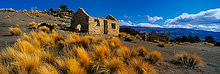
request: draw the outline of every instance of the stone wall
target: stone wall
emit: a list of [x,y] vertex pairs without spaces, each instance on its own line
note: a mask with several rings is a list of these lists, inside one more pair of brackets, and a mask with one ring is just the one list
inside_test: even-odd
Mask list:
[[76,31],[76,28],[79,23],[81,26],[81,32],[85,33],[94,34],[104,34],[105,32],[104,33],[105,29],[105,22],[103,21],[107,21],[106,26],[107,33],[106,34],[117,36],[119,33],[119,21],[116,20],[113,16],[109,15],[105,18],[92,17],[87,14],[89,13],[85,12],[82,8],[78,8],[80,9],[73,15],[71,22],[71,29],[72,27],[73,31]]
[[82,9],[80,8],[73,16],[71,22],[71,28],[75,31],[76,26],[79,24],[81,25],[81,32],[88,32],[89,19],[89,15]]
[[[107,19],[108,31],[107,35],[108,34],[116,36],[119,34],[119,30],[120,26],[119,25],[119,21],[118,21]],[[115,28],[112,27],[112,23],[115,24]]]
[[[104,34],[104,21],[107,21],[107,31],[108,29],[107,34],[112,35],[116,35],[114,36],[118,35],[119,31],[119,22],[117,21],[108,19],[95,17],[89,17],[89,34]],[[116,25],[115,26],[113,29],[112,27],[112,23]],[[94,21],[97,20],[99,21]]]
[[[89,34],[104,34],[104,18],[93,17],[89,17]],[[95,22],[95,20],[96,20],[96,21]]]

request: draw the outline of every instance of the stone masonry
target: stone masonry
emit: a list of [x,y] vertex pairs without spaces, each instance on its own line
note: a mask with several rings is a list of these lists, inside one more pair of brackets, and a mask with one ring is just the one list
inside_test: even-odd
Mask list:
[[105,18],[93,17],[91,16],[81,8],[79,8],[77,12],[72,16],[71,24],[71,28],[74,30],[72,31],[76,31],[77,30],[77,26],[80,25],[81,27],[80,31],[79,32],[91,34],[105,34],[114,35],[114,36],[118,35],[119,31],[119,21],[118,21],[111,15],[109,15]]

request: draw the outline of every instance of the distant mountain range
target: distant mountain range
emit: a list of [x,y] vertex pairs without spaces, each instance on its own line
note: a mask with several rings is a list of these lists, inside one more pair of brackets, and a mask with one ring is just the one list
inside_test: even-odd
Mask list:
[[213,37],[216,41],[220,41],[220,32],[205,31],[201,30],[196,30],[181,28],[166,28],[150,27],[146,27],[130,26],[120,26],[120,28],[130,28],[135,30],[139,32],[146,32],[148,34],[153,31],[154,32],[158,33],[159,35],[165,33],[170,35],[170,39],[175,39],[177,37],[181,37],[185,35],[187,36],[191,35],[192,36],[199,36],[201,40],[202,39],[205,39],[206,36],[213,36]]

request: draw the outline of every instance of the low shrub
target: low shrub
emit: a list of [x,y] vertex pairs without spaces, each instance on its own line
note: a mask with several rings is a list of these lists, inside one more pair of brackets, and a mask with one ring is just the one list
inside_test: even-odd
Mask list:
[[40,27],[39,26],[39,30],[46,32],[50,32],[50,29],[48,27],[44,26]]
[[203,63],[202,58],[198,56],[194,53],[193,55],[190,55],[186,52],[184,52],[180,54],[176,54],[174,60],[174,62],[179,64],[188,66],[189,67],[193,67],[194,68],[196,66],[201,66]]
[[164,42],[159,42],[157,46],[162,47],[166,47],[166,43]]
[[[38,26],[36,22],[32,21],[34,22],[29,23],[28,26],[31,27],[35,29],[37,29]],[[28,12],[27,14],[29,15]]]
[[11,27],[9,28],[11,35],[16,35],[17,36],[21,35],[22,31],[21,32],[20,28],[13,28]]
[[163,59],[160,53],[156,51],[152,51],[154,52],[149,53],[149,59],[152,64],[153,64],[157,63]]

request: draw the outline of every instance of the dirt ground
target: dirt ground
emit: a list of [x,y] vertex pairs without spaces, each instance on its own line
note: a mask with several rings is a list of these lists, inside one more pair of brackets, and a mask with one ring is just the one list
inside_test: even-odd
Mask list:
[[[178,45],[172,46],[168,45],[164,48],[162,47],[158,47],[156,43],[146,41],[136,40],[132,42],[128,42],[124,41],[121,39],[121,40],[125,46],[129,47],[131,50],[134,46],[136,48],[140,46],[144,46],[145,48],[151,52],[153,51],[157,51],[161,53],[163,57],[163,60],[159,63],[155,65],[153,65],[155,69],[158,74],[220,74],[220,47],[214,46],[204,45],[204,43],[196,43],[184,45]],[[26,13],[5,12],[1,12],[0,10],[0,49],[3,49],[8,46],[12,45],[19,36],[11,36],[8,28],[10,27],[14,27],[17,22],[21,23],[21,28],[23,32],[26,32],[31,31],[27,29],[27,24],[33,21],[37,22],[56,23],[63,23],[60,21],[56,21],[49,19],[55,17],[48,15],[40,14],[40,17],[39,17],[32,18],[26,15]],[[178,65],[174,64],[171,62],[173,58],[175,55],[184,51],[185,51],[189,53],[195,53],[199,56],[203,58],[204,64],[202,67],[197,67],[193,69],[188,67]],[[6,18],[9,14],[10,18]],[[30,16],[36,16],[34,15],[30,14],[32,15]],[[107,37],[109,36],[104,36]]]

